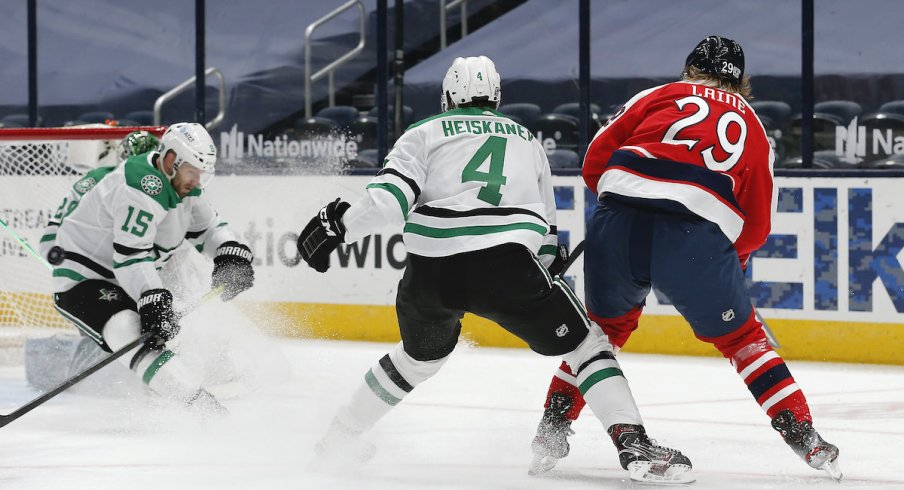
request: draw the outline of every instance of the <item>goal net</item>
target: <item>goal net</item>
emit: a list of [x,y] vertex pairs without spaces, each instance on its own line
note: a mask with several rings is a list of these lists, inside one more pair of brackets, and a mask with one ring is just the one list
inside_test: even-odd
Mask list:
[[[58,331],[76,331],[54,310],[51,293],[51,266],[36,254],[44,229],[73,184],[84,173],[94,168],[118,164],[119,145],[125,135],[140,128],[160,136],[165,127],[113,127],[99,124],[61,128],[0,129],[0,239],[0,348],[22,346],[25,334],[33,335],[36,330],[50,335]],[[0,363],[9,363],[9,360],[0,359]]]

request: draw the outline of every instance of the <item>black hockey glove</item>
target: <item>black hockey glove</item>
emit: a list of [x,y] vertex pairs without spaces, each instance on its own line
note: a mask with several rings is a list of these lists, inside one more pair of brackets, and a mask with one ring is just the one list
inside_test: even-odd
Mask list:
[[557,276],[562,274],[569,259],[569,252],[567,246],[564,244],[559,244],[556,251],[556,255],[552,263],[548,268],[548,272],[553,276]]
[[150,332],[154,335],[150,341],[161,345],[175,337],[180,329],[172,307],[173,298],[171,293],[166,289],[159,288],[145,291],[141,296],[138,302],[138,310],[141,322],[141,334]]
[[322,273],[327,271],[330,266],[329,255],[343,242],[346,231],[341,219],[344,214],[351,205],[338,198],[336,200],[328,204],[321,209],[317,216],[313,217],[299,235],[297,243],[297,248],[302,258],[309,266]]
[[218,247],[213,261],[214,265],[212,276],[212,288],[224,287],[221,297],[222,301],[229,301],[237,295],[253,286],[254,272],[252,265],[253,255],[248,247],[235,241],[227,241]]

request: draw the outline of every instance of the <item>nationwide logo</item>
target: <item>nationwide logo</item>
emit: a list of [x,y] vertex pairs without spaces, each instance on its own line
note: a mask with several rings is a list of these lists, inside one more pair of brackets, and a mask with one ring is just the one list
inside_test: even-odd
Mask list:
[[296,158],[302,160],[325,158],[351,159],[357,157],[357,143],[343,134],[337,134],[326,137],[307,139],[291,139],[286,135],[279,136],[271,140],[265,140],[262,135],[245,134],[234,125],[230,131],[220,133],[220,156],[226,163],[238,163],[244,158]]
[[858,118],[854,117],[848,126],[836,126],[835,135],[835,153],[844,160],[852,163],[862,161],[868,154],[877,156],[899,154],[904,153],[904,136],[894,134],[894,130],[889,128],[873,128],[869,133],[867,127],[858,124]]

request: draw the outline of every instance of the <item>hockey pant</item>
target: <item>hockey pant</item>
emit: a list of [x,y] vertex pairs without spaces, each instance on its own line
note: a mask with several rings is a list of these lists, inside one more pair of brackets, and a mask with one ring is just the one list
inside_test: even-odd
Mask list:
[[461,328],[460,319],[468,312],[490,319],[528,343],[533,350],[544,355],[562,356],[568,364],[575,367],[577,386],[606,428],[619,423],[640,424],[641,420],[626,380],[604,335],[596,328],[592,328],[581,304],[566,284],[551,277],[531,252],[521,245],[507,244],[489,249],[440,258],[428,258],[409,254],[409,264],[399,286],[397,306],[402,342],[370,369],[348,403],[337,416],[347,427],[359,431],[368,430],[416,387],[436,373],[446,361],[456,345]]
[[[601,204],[588,224],[585,253],[585,283],[590,317],[599,325],[619,350],[636,328],[646,298],[654,284],[690,324],[696,337],[715,346],[733,365],[758,403],[770,418],[784,409],[789,409],[801,420],[811,420],[807,402],[781,357],[768,345],[760,323],[755,319],[743,273],[732,245],[716,225],[699,217],[664,212],[608,197]],[[569,367],[563,365],[553,378],[549,393],[564,392],[576,400],[568,416],[575,419],[583,406]]]
[[[117,351],[141,335],[140,319],[135,303],[120,286],[103,280],[85,280],[68,290],[54,295],[55,305],[58,311],[78,328],[81,333],[95,341],[107,352]],[[154,391],[164,396],[187,402],[195,396],[200,388],[200,378],[190,370],[169,350],[162,346],[146,344],[119,358]]]

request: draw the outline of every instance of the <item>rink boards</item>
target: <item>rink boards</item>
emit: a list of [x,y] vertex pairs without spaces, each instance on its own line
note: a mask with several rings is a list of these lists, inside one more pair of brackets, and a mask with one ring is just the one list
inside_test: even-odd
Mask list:
[[[748,271],[754,303],[777,336],[787,357],[801,359],[904,364],[904,270],[899,259],[904,242],[904,201],[900,197],[901,178],[776,178],[778,202],[770,239],[754,257]],[[283,330],[287,335],[386,341],[399,340],[394,311],[395,287],[402,273],[406,252],[398,230],[389,229],[349,246],[341,246],[333,256],[330,272],[320,275],[301,262],[295,248],[297,233],[323,204],[340,196],[351,202],[361,196],[369,177],[282,176],[278,177],[218,176],[208,190],[217,208],[252,249],[256,258],[256,285],[241,298],[255,312],[278,312],[288,320]],[[713,347],[698,341],[676,310],[654,292],[648,299],[641,325],[626,347],[629,351],[703,355],[717,355]],[[596,197],[585,191],[581,177],[555,176],[560,236],[574,246],[583,239],[585,219],[593,209]],[[521,342],[491,323],[469,316],[464,321],[465,335],[481,345],[524,346]],[[5,191],[23,188],[14,177],[0,177],[0,183],[8,199],[0,198],[0,215],[38,212]],[[568,274],[579,296],[583,297],[582,263],[578,261]],[[34,259],[3,249],[0,264]],[[274,315],[259,315],[261,322],[276,322]]]

